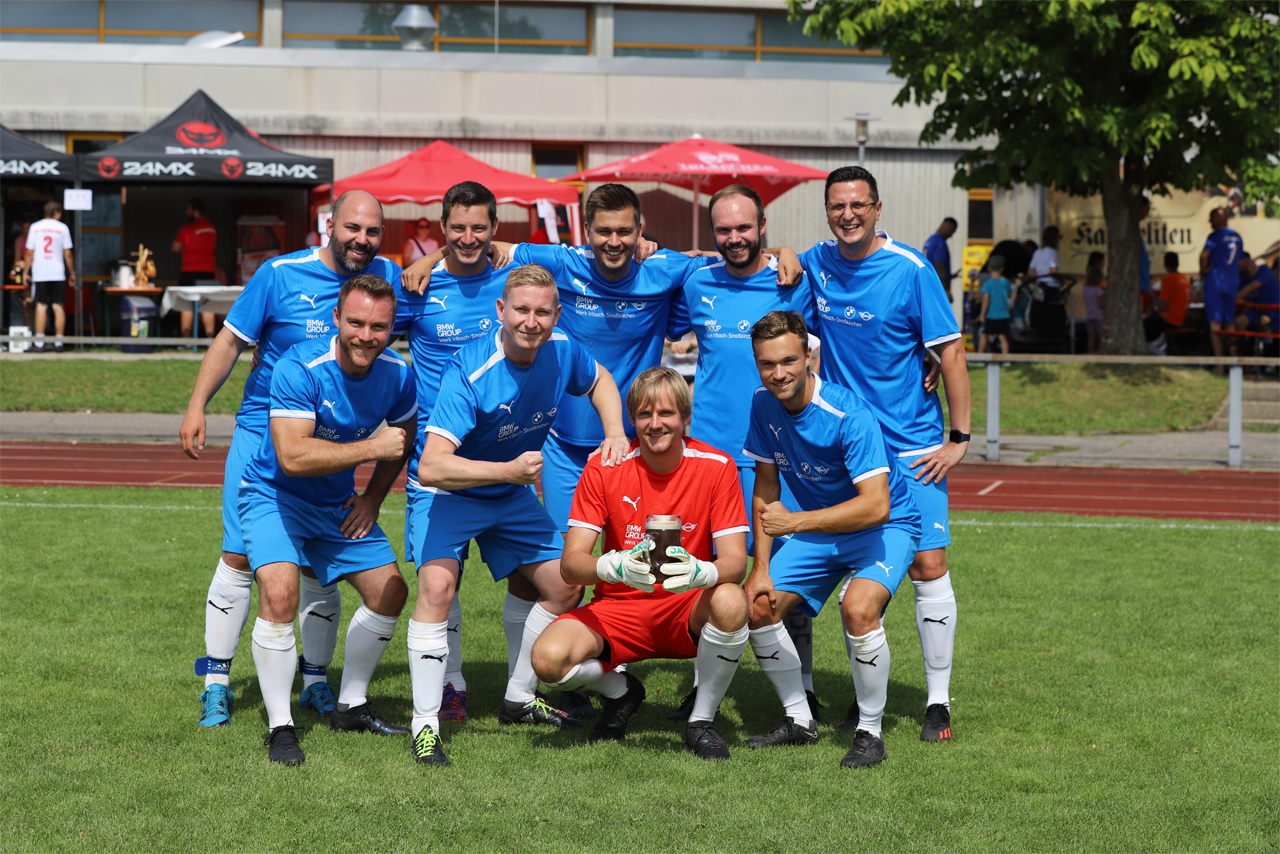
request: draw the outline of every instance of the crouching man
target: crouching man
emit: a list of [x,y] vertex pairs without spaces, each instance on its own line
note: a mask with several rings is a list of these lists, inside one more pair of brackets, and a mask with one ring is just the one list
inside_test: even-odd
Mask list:
[[[271,383],[270,428],[242,476],[238,505],[248,561],[260,588],[260,613],[252,633],[252,649],[270,727],[266,741],[271,761],[297,766],[305,760],[294,729],[289,703],[297,660],[293,623],[299,600],[299,564],[308,563],[326,588],[344,578],[364,599],[349,623],[340,693],[329,724],[336,731],[368,731],[383,735],[407,734],[409,729],[389,724],[370,708],[365,695],[374,670],[393,635],[408,593],[389,541],[376,522],[382,502],[404,464],[416,427],[416,384],[410,367],[398,356],[387,350],[395,318],[396,295],[388,281],[368,274],[352,277],[342,286],[334,313],[337,335],[294,345],[278,362]],[[355,493],[354,468],[368,461],[378,461],[364,495]],[[390,426],[373,436],[384,419]]]
[[[740,585],[745,573],[747,521],[734,457],[685,435],[691,416],[691,397],[685,380],[669,368],[650,368],[638,376],[627,393],[627,411],[638,433],[621,465],[609,468],[596,458],[589,459],[574,494],[560,571],[568,584],[596,584],[593,601],[560,617],[545,630],[533,650],[533,665],[541,681],[560,689],[593,691],[605,699],[603,714],[588,738],[595,743],[623,740],[628,720],[645,699],[645,688],[633,674],[616,670],[619,665],[653,658],[696,659],[701,681],[686,732],[686,744],[700,759],[727,759],[730,752],[712,722],[747,643],[747,599]],[[667,546],[660,556],[646,535],[646,519],[652,516],[679,517],[665,521],[679,536],[680,546]],[[592,555],[599,534],[604,534],[604,556]],[[662,563],[660,576],[651,571],[651,557]]]

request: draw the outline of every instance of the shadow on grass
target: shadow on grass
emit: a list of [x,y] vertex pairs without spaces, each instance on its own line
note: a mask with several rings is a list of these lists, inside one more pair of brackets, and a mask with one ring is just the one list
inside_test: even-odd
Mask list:
[[1163,367],[1154,365],[1122,365],[1090,363],[1082,366],[1082,374],[1089,379],[1104,381],[1114,381],[1133,387],[1171,384],[1173,380]]
[[1044,365],[1033,363],[1023,363],[1013,367],[1019,380],[1028,385],[1039,386],[1056,383],[1060,378],[1052,369]]

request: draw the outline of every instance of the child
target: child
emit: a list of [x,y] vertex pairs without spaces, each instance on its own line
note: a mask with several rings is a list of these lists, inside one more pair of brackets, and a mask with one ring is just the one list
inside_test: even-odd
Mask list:
[[1002,355],[1009,355],[1008,331],[1010,322],[1011,284],[1003,275],[1005,261],[1002,256],[993,255],[988,260],[988,269],[993,276],[982,285],[982,301],[979,319],[981,326],[978,342],[978,353],[986,352],[986,345],[988,337],[997,337]]
[[1101,265],[1094,265],[1089,268],[1082,294],[1086,311],[1086,320],[1088,332],[1088,352],[1092,353],[1098,350],[1102,333],[1105,307],[1104,274]]
[[1191,295],[1191,281],[1186,275],[1179,272],[1179,255],[1173,251],[1164,255],[1165,276],[1160,280],[1159,295],[1153,302],[1154,313],[1144,318],[1144,329],[1148,350],[1155,355],[1166,355],[1167,348],[1166,330],[1181,328],[1185,320]]

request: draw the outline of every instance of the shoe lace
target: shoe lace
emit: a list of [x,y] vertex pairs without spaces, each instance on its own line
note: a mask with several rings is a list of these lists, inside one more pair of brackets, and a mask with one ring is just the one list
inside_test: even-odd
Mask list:
[[696,728],[694,732],[695,744],[705,744],[712,747],[728,748],[721,734],[712,725],[708,725]]
[[563,712],[553,706],[540,696],[536,696],[534,702],[529,708],[530,712],[540,711],[549,716],[565,716]]
[[415,739],[414,744],[414,751],[417,756],[428,756],[435,752],[436,747],[439,742],[439,736],[428,726],[424,726]]
[[264,745],[280,748],[286,748],[292,746],[297,746],[297,740],[295,730],[292,726],[284,725],[268,733],[264,741]]
[[221,686],[211,686],[204,691],[201,697],[204,712],[224,712],[228,708],[229,702],[229,694],[227,690],[215,690],[215,687]]
[[848,753],[863,755],[870,753],[874,749],[875,737],[868,732],[863,730],[857,730]]

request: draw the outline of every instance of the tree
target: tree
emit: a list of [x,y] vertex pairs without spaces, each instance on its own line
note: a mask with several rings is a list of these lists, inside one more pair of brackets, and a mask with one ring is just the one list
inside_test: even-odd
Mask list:
[[[1280,213],[1280,31],[1277,2],[1117,2],[1113,0],[1056,0],[1042,3],[966,0],[817,0],[806,19],[805,32],[888,53],[891,72],[906,81],[894,103],[934,104],[934,113],[921,134],[921,143],[935,143],[946,136],[980,144],[959,158],[953,183],[957,187],[1008,186],[1015,182],[1054,186],[1075,196],[1101,193],[1109,244],[1107,313],[1102,347],[1110,353],[1144,353],[1139,290],[1139,209],[1143,190],[1167,196],[1170,189],[1196,190],[1212,184],[1240,185],[1248,197],[1266,200],[1271,214]],[[793,17],[804,13],[805,0],[787,0]]]

